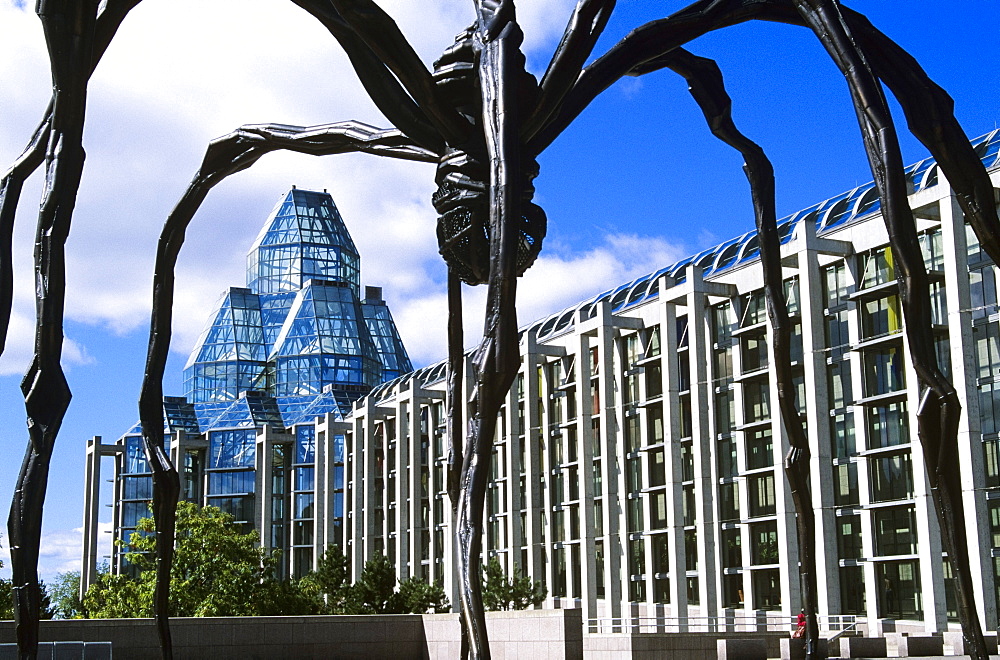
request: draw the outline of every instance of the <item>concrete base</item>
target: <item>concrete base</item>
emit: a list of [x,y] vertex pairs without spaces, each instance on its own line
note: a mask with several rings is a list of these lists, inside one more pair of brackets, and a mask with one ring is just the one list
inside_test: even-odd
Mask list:
[[[460,655],[460,627],[458,614],[422,615],[177,618],[170,620],[175,660],[310,660],[347,660],[391,658],[395,660],[450,660]],[[583,660],[583,634],[582,609],[491,612],[486,617],[492,657],[496,660],[515,658],[541,658],[557,660]],[[111,643],[117,656],[131,660],[157,660],[161,658],[154,622],[150,619],[74,620],[41,621],[40,636],[58,653],[38,656],[40,660],[104,660],[111,655],[61,654],[63,640],[80,640]],[[14,622],[3,620],[0,624],[0,643],[15,642]]]
[[[963,633],[956,631],[943,632],[943,640],[945,644],[952,647],[954,655],[968,655],[968,650],[965,645]],[[998,638],[997,633],[984,633],[988,654],[993,655],[998,654]]]
[[719,639],[717,642],[717,656],[718,660],[767,660],[768,651],[766,640],[759,638],[745,639],[734,638],[730,639]]
[[884,658],[888,656],[886,638],[844,637],[840,639],[840,657],[845,658]]
[[[806,655],[805,650],[805,638],[785,638],[780,640],[780,656],[782,660],[804,660]],[[827,640],[822,638],[817,641],[818,658],[828,658],[828,645]]]
[[903,635],[898,639],[897,646],[897,655],[900,657],[911,657],[918,656],[922,657],[933,656],[944,656],[944,641],[943,636],[939,635],[924,636],[908,635]]

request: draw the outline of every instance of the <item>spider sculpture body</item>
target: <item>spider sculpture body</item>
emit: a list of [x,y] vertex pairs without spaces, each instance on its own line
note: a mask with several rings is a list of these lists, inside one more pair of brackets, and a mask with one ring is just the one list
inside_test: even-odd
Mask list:
[[[906,194],[901,157],[882,87],[886,85],[902,104],[910,128],[937,159],[986,252],[1000,264],[1000,230],[988,177],[952,114],[951,99],[927,77],[916,62],[863,17],[832,0],[700,0],[670,16],[638,27],[609,51],[586,65],[615,5],[614,0],[579,0],[549,67],[539,82],[525,70],[514,0],[474,0],[475,21],[428,71],[389,16],[371,0],[292,0],[322,23],[341,44],[373,101],[396,128],[382,131],[353,121],[306,128],[274,124],[246,126],[210,144],[199,172],[165,223],[157,252],[149,352],[139,407],[147,453],[154,475],[154,511],[158,532],[158,586],[155,603],[163,656],[171,656],[166,592],[171,562],[174,511],[179,489],[176,472],[162,449],[162,378],[170,335],[175,263],[188,223],[213,185],[276,149],[323,155],[353,151],[437,163],[438,239],[449,273],[449,487],[455,519],[464,645],[474,658],[489,658],[479,581],[484,505],[491,447],[500,405],[517,372],[519,361],[515,300],[517,279],[538,255],[545,232],[545,214],[532,200],[537,157],[599,93],[624,75],[638,76],[669,68],[685,78],[713,133],[742,153],[754,201],[781,416],[791,445],[784,463],[796,510],[808,658],[817,658],[815,528],[807,481],[810,450],[795,403],[790,356],[790,323],[783,296],[772,168],[762,149],[735,129],[720,71],[715,63],[682,50],[683,45],[702,34],[752,19],[806,26],[815,33],[846,78],[877,185],[899,275],[910,355],[920,379],[919,439],[923,445],[933,499],[956,580],[961,623],[976,660],[987,659],[970,580],[959,473],[953,458],[960,408],[956,392],[938,367],[931,330],[927,279]],[[10,235],[23,179],[45,162],[48,183],[38,220],[35,273],[39,283],[35,361],[23,383],[31,439],[9,518],[16,597],[17,628],[22,657],[34,658],[38,637],[37,563],[41,514],[49,457],[70,394],[60,367],[64,278],[63,249],[83,166],[82,132],[88,79],[125,16],[141,0],[44,0],[37,9],[44,26],[53,70],[53,101],[24,154],[5,175],[0,192],[0,324],[5,337],[11,305]],[[459,415],[462,365],[461,282],[489,285],[484,337],[472,360],[473,394],[465,415]],[[455,420],[468,418],[466,438]]]

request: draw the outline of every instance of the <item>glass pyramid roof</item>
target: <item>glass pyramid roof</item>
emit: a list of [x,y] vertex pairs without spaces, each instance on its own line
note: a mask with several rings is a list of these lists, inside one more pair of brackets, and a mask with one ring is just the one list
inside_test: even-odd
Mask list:
[[302,190],[293,188],[275,208],[254,243],[248,256],[247,284],[255,293],[275,293],[299,290],[311,278],[349,283],[357,296],[360,288],[360,256],[337,208],[329,194]]
[[380,382],[382,369],[377,349],[369,333],[360,302],[348,286],[335,282],[311,280],[299,293],[277,338],[269,359],[274,363],[274,395],[278,397],[321,394],[327,385],[343,390],[366,391]]
[[185,388],[188,399],[193,402],[216,401],[234,401],[241,391],[260,386],[264,374],[267,355],[261,319],[260,303],[256,295],[244,288],[231,288],[223,297],[213,320],[203,333],[189,359],[184,371]]
[[371,301],[367,298],[362,305],[363,313],[371,336],[375,344],[383,366],[382,381],[390,380],[414,370],[397,330],[388,307],[382,300]]
[[343,392],[336,392],[329,389],[318,395],[280,397],[277,402],[287,429],[297,424],[311,422],[316,418],[332,412],[336,420],[341,420],[350,412],[354,398]]
[[[248,288],[230,288],[221,299],[184,368],[185,397],[164,397],[165,429],[205,433],[212,430],[250,428],[266,424],[276,429],[291,427],[331,412],[341,417],[351,410],[352,401],[383,381],[413,368],[378,287],[368,287],[364,303],[359,297],[360,261],[355,245],[329,193],[291,189],[273,210],[248,255]],[[130,432],[141,432],[138,424]]]

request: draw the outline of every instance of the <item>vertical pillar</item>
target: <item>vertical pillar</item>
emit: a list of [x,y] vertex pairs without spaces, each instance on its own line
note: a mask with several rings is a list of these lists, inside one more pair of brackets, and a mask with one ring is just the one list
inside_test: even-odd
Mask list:
[[958,435],[958,462],[966,489],[964,495],[965,520],[968,538],[968,555],[981,624],[986,629],[995,629],[998,623],[995,593],[993,562],[989,549],[991,545],[989,518],[985,500],[978,491],[985,483],[977,376],[978,370],[976,344],[973,332],[971,293],[968,271],[967,246],[964,216],[949,186],[948,193],[939,203],[942,236],[943,254],[956,256],[944,260],[948,316],[947,320],[950,348],[951,378],[958,392],[965,393]]
[[[98,551],[101,475],[101,457],[118,454],[123,448],[119,445],[103,445],[101,436],[93,436],[87,443],[86,452],[83,518],[83,534],[80,591],[79,595],[81,600],[91,585],[97,580],[97,568],[99,561]],[[116,497],[115,503],[121,499]]]
[[718,611],[716,529],[713,447],[710,413],[714,402],[710,401],[708,358],[711,354],[710,332],[706,296],[701,269],[693,264],[686,267],[686,278],[691,287],[687,298],[690,376],[692,421],[693,455],[695,473],[694,498],[698,508],[696,516],[699,590],[699,612],[704,616],[712,616]]
[[625,551],[622,541],[622,529],[627,527],[624,522],[625,513],[622,459],[619,440],[622,436],[619,420],[620,401],[616,398],[616,391],[621,391],[620,378],[615,359],[615,333],[609,302],[601,301],[598,307],[596,337],[599,363],[598,386],[601,399],[600,437],[595,437],[594,441],[602,446],[602,480],[605,488],[604,503],[604,540],[605,598],[610,607],[610,616],[614,619],[621,618],[628,601],[628,590],[624,588],[622,576],[627,574],[622,565]]
[[[677,359],[679,342],[677,331],[677,301],[668,299],[666,278],[660,280],[661,313],[661,371],[663,375],[664,409],[665,469],[668,488],[667,511],[668,542],[670,559],[670,595],[671,611],[678,624],[677,632],[686,632],[688,628],[687,618],[688,614],[685,539],[682,499],[682,470],[680,450],[681,414],[679,402],[680,378]],[[686,297],[681,301],[687,303]]]

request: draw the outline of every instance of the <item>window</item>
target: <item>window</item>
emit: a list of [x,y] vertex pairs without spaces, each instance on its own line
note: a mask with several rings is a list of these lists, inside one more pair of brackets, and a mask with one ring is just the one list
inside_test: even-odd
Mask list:
[[925,268],[929,270],[938,270],[943,268],[944,262],[943,237],[940,230],[935,230],[921,235],[919,239],[921,250],[923,256]]
[[983,441],[984,463],[985,480],[987,488],[996,488],[1000,487],[1000,440],[993,438]]
[[668,573],[670,569],[670,554],[667,534],[658,534],[651,537],[652,545],[652,566],[654,574],[661,574]]
[[632,576],[635,577],[645,574],[646,570],[645,541],[641,538],[629,541],[629,571]]
[[745,373],[767,368],[768,364],[768,349],[766,333],[761,333],[742,337],[741,345],[742,371]]
[[860,308],[861,313],[862,339],[868,339],[880,337],[899,332],[902,328],[902,318],[898,295],[892,295],[864,301]]
[[737,455],[737,449],[735,441],[730,437],[720,438],[718,445],[718,453],[717,457],[718,463],[718,476],[721,478],[735,477],[738,472]]
[[774,460],[772,446],[772,434],[771,429],[762,429],[746,433],[746,451],[747,469],[751,470],[774,466]]
[[751,517],[774,515],[776,508],[774,484],[774,477],[773,472],[748,478],[748,487],[750,502],[750,513]]
[[888,556],[917,554],[918,550],[915,512],[914,507],[910,506],[892,507],[878,509],[873,512],[873,519],[875,550],[877,556]]
[[1000,324],[991,322],[976,325],[973,330],[976,343],[976,353],[979,379],[988,379],[1000,376]]
[[831,416],[831,433],[832,453],[834,458],[844,458],[852,455],[856,453],[856,447],[853,418],[853,414],[849,413],[841,413]]
[[650,493],[650,527],[655,530],[667,528],[667,494],[665,490]]
[[852,462],[833,466],[834,503],[839,506],[859,505],[858,476],[857,463]]
[[888,245],[860,256],[862,275],[861,288],[867,288],[887,283],[896,280],[892,251]]
[[980,419],[981,431],[984,435],[991,435],[1000,432],[1000,382],[982,384],[979,388]]
[[905,382],[904,361],[902,348],[898,346],[894,346],[873,350],[864,351],[865,396],[873,396],[891,393],[905,389]]
[[923,618],[919,568],[919,562],[915,560],[883,562],[876,563],[876,579],[879,593],[878,604],[878,617],[908,618]]
[[666,485],[665,460],[665,451],[663,447],[649,452],[649,461],[648,465],[649,471],[649,483],[650,487],[657,487]]
[[978,268],[970,268],[969,274],[972,314],[975,319],[982,318],[994,312],[997,304],[996,275],[996,268],[992,265],[986,265]]
[[731,340],[732,320],[731,305],[728,301],[712,307],[712,321],[713,339],[714,343],[719,344],[727,343]]
[[752,565],[766,565],[777,564],[779,560],[777,526],[777,521],[750,524],[750,549]]
[[864,615],[866,611],[864,576],[862,566],[844,566],[839,569],[841,594],[841,612],[845,614]]
[[911,459],[909,452],[885,456],[868,458],[869,466],[871,496],[872,502],[881,502],[913,498],[913,481]]
[[739,520],[740,516],[740,512],[739,491],[736,483],[727,483],[719,485],[719,517],[722,522]]
[[[649,445],[655,445],[664,442],[664,432],[663,409],[661,403],[650,405],[647,409],[647,440]],[[575,432],[573,437],[575,438]]]
[[767,569],[753,571],[752,575],[754,608],[761,610],[778,610],[781,606],[781,587],[779,569]]
[[760,290],[744,295],[741,300],[743,309],[742,317],[740,323],[740,327],[746,327],[762,323],[766,320],[766,310],[765,295],[763,290]]
[[868,425],[868,439],[869,449],[894,446],[910,442],[907,419],[907,409],[905,400],[884,405],[869,407],[866,412]]
[[741,530],[738,528],[722,530],[722,564],[723,568],[741,568],[743,565],[742,555]]
[[829,308],[833,308],[847,303],[848,288],[847,271],[845,263],[841,261],[824,268],[823,294]]
[[861,518],[858,514],[848,516],[840,516],[836,518],[837,541],[838,555],[839,559],[857,559],[862,557],[862,545]]
[[694,490],[694,484],[686,485],[682,488],[682,509],[684,518],[683,522],[684,526],[692,526],[696,524],[697,520],[697,502]]
[[722,576],[723,588],[723,607],[736,609],[744,607],[743,574],[727,574]]
[[731,380],[733,375],[732,352],[732,347],[726,347],[721,349],[714,351],[714,378],[717,380],[726,381]]
[[745,419],[748,423],[751,422],[764,421],[770,417],[769,408],[769,383],[765,380],[755,380],[744,383],[744,397]]
[[840,409],[852,404],[851,373],[850,362],[846,360],[840,360],[829,365],[827,370],[829,394],[829,404],[832,409]]
[[735,424],[735,399],[733,390],[725,390],[715,394],[715,412],[716,434],[723,434],[731,432]]

